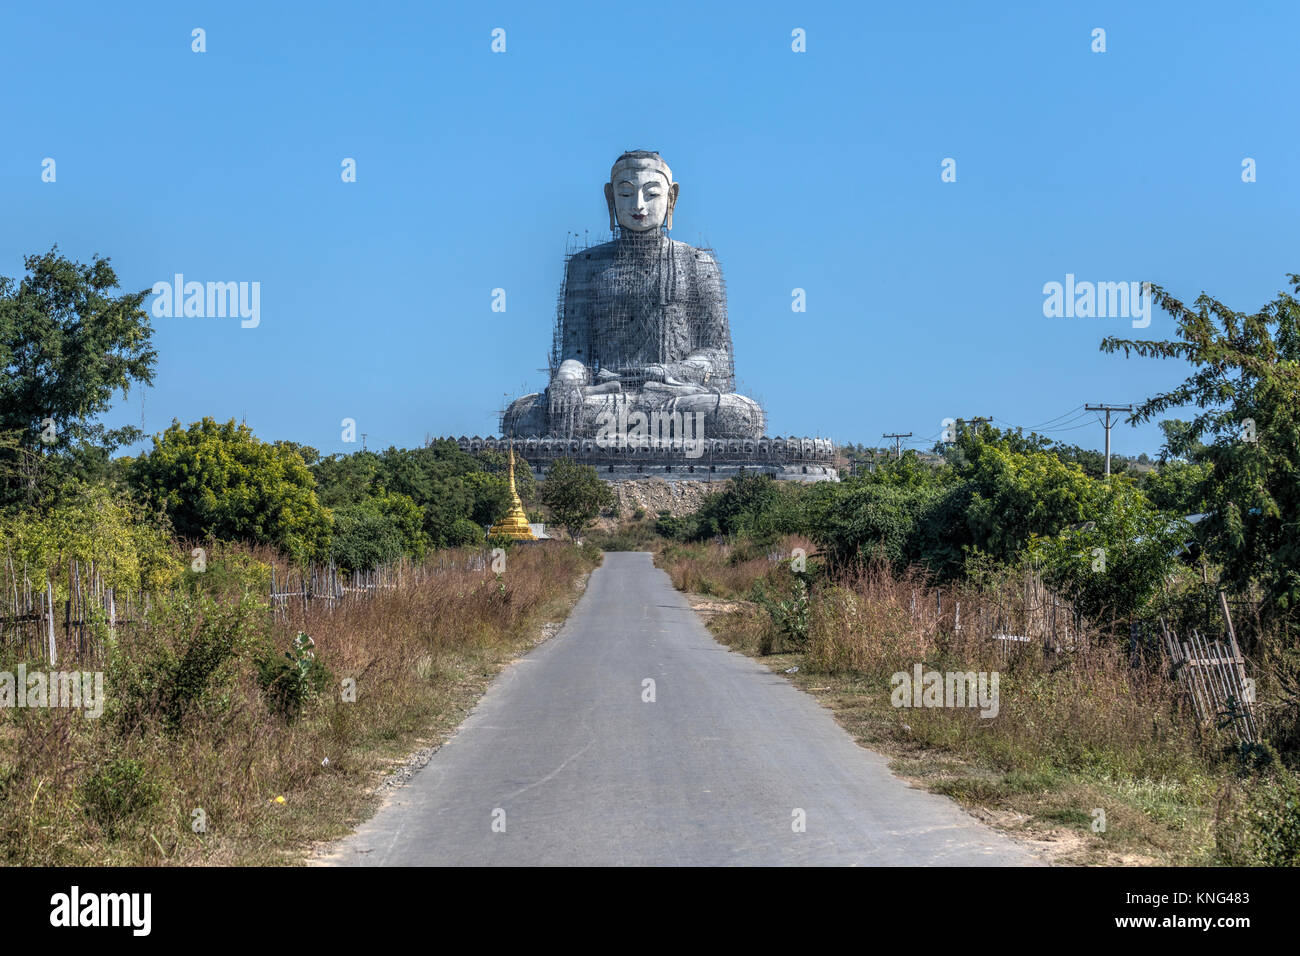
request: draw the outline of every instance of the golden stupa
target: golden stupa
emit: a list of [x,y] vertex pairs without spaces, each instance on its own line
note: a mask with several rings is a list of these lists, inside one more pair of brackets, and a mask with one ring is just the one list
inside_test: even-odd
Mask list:
[[518,540],[538,540],[532,531],[524,508],[516,490],[514,470],[513,447],[511,442],[509,449],[509,486],[511,505],[509,513],[490,528],[489,535],[499,535]]

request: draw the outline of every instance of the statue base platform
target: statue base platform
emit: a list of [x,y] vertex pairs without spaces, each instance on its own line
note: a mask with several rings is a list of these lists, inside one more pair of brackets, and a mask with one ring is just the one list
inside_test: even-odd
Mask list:
[[[611,482],[655,477],[670,481],[722,481],[742,475],[768,474],[779,480],[803,482],[838,481],[833,444],[828,438],[782,438],[703,440],[695,445],[676,443],[665,447],[607,446],[590,439],[538,438],[515,439],[513,446],[515,454],[527,460],[538,478],[544,479],[554,461],[563,457],[595,468],[600,477]],[[487,450],[506,452],[510,444],[506,438],[454,438],[460,450],[469,453]]]

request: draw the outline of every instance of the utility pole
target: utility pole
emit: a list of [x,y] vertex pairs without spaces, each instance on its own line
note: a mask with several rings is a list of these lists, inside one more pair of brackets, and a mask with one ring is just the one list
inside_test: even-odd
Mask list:
[[1113,424],[1111,418],[1112,412],[1126,411],[1132,412],[1132,404],[1122,405],[1097,404],[1099,405],[1085,405],[1085,410],[1094,411],[1104,411],[1107,417],[1104,424],[1105,432],[1105,476],[1109,477],[1111,473],[1111,429]]
[[882,438],[888,439],[891,438],[895,440],[896,456],[896,460],[901,459],[901,439],[905,437],[911,437],[912,433],[896,433],[882,434]]
[[941,433],[941,442],[946,445],[953,444],[956,439],[956,425],[966,424],[972,426],[977,432],[978,426],[982,423],[992,423],[993,417],[975,417],[970,419],[945,419],[945,422],[950,421],[954,422],[952,433],[954,437],[951,442],[943,438],[943,433]]

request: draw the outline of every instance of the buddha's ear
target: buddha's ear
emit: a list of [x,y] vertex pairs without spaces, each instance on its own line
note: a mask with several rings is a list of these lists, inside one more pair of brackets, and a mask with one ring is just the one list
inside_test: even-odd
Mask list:
[[679,183],[672,183],[669,188],[668,204],[665,219],[665,228],[671,231],[673,223],[673,212],[679,193]]
[[615,231],[617,224],[614,195],[614,191],[612,183],[606,183],[604,187],[604,192],[607,203],[609,215],[610,227],[611,232]]

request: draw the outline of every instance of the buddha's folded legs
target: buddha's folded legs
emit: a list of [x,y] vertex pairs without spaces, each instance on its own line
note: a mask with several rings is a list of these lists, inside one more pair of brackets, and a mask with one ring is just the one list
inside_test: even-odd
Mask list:
[[684,415],[703,413],[704,433],[701,437],[708,439],[720,439],[743,438],[757,439],[763,436],[766,425],[763,410],[757,402],[745,396],[733,393],[703,393],[674,398],[667,403],[666,410]]
[[[690,417],[691,438],[718,439],[744,438],[757,439],[765,433],[764,413],[756,401],[739,394],[710,392],[676,395],[670,390],[644,389],[610,394],[587,394],[582,397],[580,406],[552,408],[545,393],[535,393],[521,397],[511,404],[503,419],[503,431],[518,437],[561,437],[596,438],[604,428],[607,434],[611,423],[621,422],[625,429],[633,412],[641,412],[648,416],[657,412]],[[702,434],[694,432],[695,422],[701,423]]]

